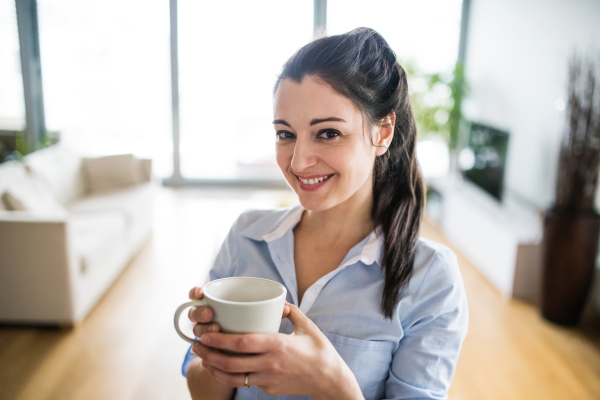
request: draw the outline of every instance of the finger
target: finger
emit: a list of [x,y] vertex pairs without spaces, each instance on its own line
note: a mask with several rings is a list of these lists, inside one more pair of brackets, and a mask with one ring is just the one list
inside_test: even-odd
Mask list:
[[219,332],[219,328],[218,324],[195,324],[193,327],[193,332],[196,337],[200,337],[204,334],[210,332]]
[[203,298],[204,296],[202,288],[196,286],[191,289],[190,290],[189,294],[189,298],[193,300]]
[[198,356],[199,358],[200,356],[200,355],[202,347],[206,347],[199,343],[195,343],[192,347],[192,352]]
[[287,317],[296,329],[304,327],[310,324],[310,320],[305,315],[298,307],[290,303],[286,303],[290,310]]
[[244,387],[245,383],[246,373],[237,373],[233,374],[222,371],[210,365],[207,365],[203,360],[202,364],[204,368],[208,370],[211,375],[216,379],[226,384],[231,387]]
[[264,353],[273,350],[282,344],[285,339],[285,335],[281,334],[262,334],[258,333],[238,334],[210,333],[205,333],[201,339],[202,343],[210,347],[242,353]]
[[199,307],[191,307],[188,313],[188,316],[191,321],[195,323],[208,323],[212,321],[214,315],[212,310],[209,307],[203,306]]
[[228,373],[240,373],[262,371],[267,370],[270,357],[265,354],[255,355],[235,355],[224,353],[217,349],[212,349],[207,346],[198,345],[198,352],[197,354],[206,364]]
[[282,315],[282,319],[287,317],[290,311],[290,309],[287,305],[285,306],[284,307],[283,313]]
[[211,348],[202,344],[203,343],[197,342],[192,346],[192,352],[201,358],[207,354],[205,353],[209,351],[216,352],[221,352],[220,350]]
[[[227,384],[232,387],[241,387],[245,386],[246,378],[246,374],[248,374],[248,386],[259,386],[263,391],[266,387],[265,385],[273,384],[272,376],[270,376],[266,373],[262,372],[241,373],[228,373],[203,362],[202,366],[209,371],[210,374],[217,379]],[[238,385],[241,377],[241,384]]]

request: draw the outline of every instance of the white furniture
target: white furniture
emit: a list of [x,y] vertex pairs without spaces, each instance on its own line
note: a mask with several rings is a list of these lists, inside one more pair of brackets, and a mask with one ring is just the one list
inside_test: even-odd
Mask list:
[[528,300],[538,299],[541,274],[539,255],[543,222],[538,210],[506,194],[502,203],[473,184],[459,176],[429,181],[427,185],[439,193],[439,197],[432,197],[428,206],[428,214],[438,222],[446,236],[503,295]]
[[[151,231],[153,187],[150,160],[137,160],[131,154],[91,159],[78,158],[59,144],[27,156],[23,162],[11,162],[0,165],[0,259],[0,323],[64,324],[75,324],[85,317],[148,238]],[[22,211],[10,211],[15,208]]]

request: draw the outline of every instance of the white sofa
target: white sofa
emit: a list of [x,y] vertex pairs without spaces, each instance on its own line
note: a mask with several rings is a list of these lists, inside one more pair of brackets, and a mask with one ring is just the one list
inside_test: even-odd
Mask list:
[[149,237],[152,223],[152,204],[154,185],[151,178],[151,160],[138,160],[130,154],[89,159],[76,156],[60,144],[28,155],[22,162],[10,162],[0,165],[0,323],[11,323],[71,325],[80,322],[86,316]]

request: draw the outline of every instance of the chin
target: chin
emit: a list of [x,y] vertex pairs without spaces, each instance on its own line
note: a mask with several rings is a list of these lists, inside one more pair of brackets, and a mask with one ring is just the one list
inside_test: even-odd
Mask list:
[[324,211],[333,207],[330,205],[326,204],[326,202],[320,202],[312,200],[304,199],[300,198],[300,204],[305,210],[312,211]]
[[335,201],[331,196],[317,196],[313,194],[307,193],[299,193],[300,190],[295,190],[299,200],[301,206],[305,209],[311,211],[324,211],[332,208],[336,206],[339,202]]

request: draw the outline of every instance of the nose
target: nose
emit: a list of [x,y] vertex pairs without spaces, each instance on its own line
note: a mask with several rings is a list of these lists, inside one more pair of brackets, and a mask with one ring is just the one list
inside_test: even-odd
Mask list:
[[318,161],[316,150],[310,141],[303,138],[298,137],[295,144],[294,149],[293,158],[292,156],[291,166],[294,171],[301,172],[313,166],[317,165]]

